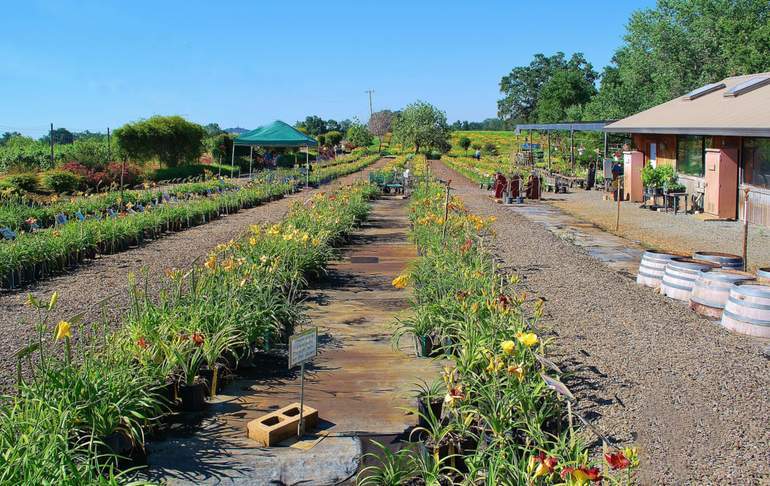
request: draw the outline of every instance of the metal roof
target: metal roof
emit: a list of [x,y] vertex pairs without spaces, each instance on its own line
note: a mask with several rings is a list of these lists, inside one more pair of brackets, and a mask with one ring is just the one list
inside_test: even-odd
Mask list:
[[[763,137],[770,137],[770,85],[759,81],[770,73],[754,74],[727,78],[714,84],[720,88],[710,90],[694,98],[679,97],[608,125],[603,129],[608,132],[621,133],[642,133]],[[725,96],[725,93],[734,93],[738,95]]]
[[597,122],[574,122],[552,123],[530,124],[520,124],[516,125],[515,133],[519,134],[521,130],[536,130],[551,131],[555,130],[572,131],[602,131],[607,124],[612,123],[612,121],[599,121]]

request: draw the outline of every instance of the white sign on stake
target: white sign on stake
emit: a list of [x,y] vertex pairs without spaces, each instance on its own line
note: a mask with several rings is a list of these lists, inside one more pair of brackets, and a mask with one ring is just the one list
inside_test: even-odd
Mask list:
[[289,342],[289,360],[288,364],[289,368],[305,363],[313,359],[317,354],[317,326],[297,334],[291,336]]
[[314,327],[295,335],[291,336],[289,340],[289,355],[288,366],[291,368],[297,365],[301,365],[300,378],[300,416],[298,426],[298,436],[302,437],[304,433],[304,380],[305,364],[314,358],[317,354],[317,327]]

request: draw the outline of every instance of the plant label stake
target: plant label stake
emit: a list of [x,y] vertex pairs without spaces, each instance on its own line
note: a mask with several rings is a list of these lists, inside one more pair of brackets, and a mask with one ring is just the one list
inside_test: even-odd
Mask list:
[[316,326],[298,334],[291,336],[289,340],[289,360],[288,365],[289,370],[298,364],[301,365],[300,392],[300,414],[298,426],[298,436],[301,437],[304,433],[304,380],[305,364],[313,359],[317,354],[317,338],[318,330]]

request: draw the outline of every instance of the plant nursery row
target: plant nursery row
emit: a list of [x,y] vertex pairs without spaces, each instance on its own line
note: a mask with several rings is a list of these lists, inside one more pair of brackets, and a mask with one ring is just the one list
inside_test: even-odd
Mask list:
[[577,485],[603,481],[607,484],[628,484],[634,481],[638,458],[635,449],[606,444],[600,460],[591,459],[587,430],[576,426],[578,419],[571,409],[574,397],[560,379],[561,370],[546,357],[551,339],[546,337],[540,325],[545,302],[528,300],[525,294],[517,290],[518,277],[501,273],[483,243],[490,234],[492,219],[485,219],[468,212],[458,197],[447,198],[444,186],[435,183],[415,188],[410,207],[411,235],[420,256],[392,284],[398,288],[412,288],[412,312],[399,320],[393,341],[414,338],[417,355],[448,363],[436,382],[423,384],[416,398],[419,423],[402,449],[394,453],[385,447],[371,458],[372,464],[358,475],[359,484],[383,485],[452,484],[522,485],[551,484]]
[[134,479],[132,467],[145,460],[145,437],[159,431],[170,418],[203,409],[206,397],[215,395],[223,380],[245,362],[269,348],[286,343],[288,335],[305,320],[300,298],[308,280],[323,273],[328,261],[336,255],[335,247],[366,217],[376,190],[368,184],[358,184],[330,193],[319,193],[304,204],[296,202],[280,224],[251,226],[243,238],[218,246],[201,266],[185,271],[168,269],[165,290],[158,295],[147,295],[142,281],[133,281],[130,307],[118,332],[105,332],[100,325],[86,325],[73,319],[56,323],[48,319],[58,300],[55,293],[47,303],[30,296],[27,304],[38,309],[38,340],[19,353],[18,394],[6,397],[0,405],[0,484],[118,484]]

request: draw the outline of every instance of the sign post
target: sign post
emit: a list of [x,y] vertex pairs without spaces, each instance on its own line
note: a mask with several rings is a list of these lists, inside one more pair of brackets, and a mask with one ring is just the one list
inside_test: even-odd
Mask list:
[[311,361],[317,354],[317,337],[318,331],[317,327],[313,327],[290,337],[289,342],[289,359],[288,366],[290,369],[299,364],[301,365],[301,373],[300,410],[300,414],[298,426],[298,436],[301,437],[304,433],[304,380],[305,364]]

